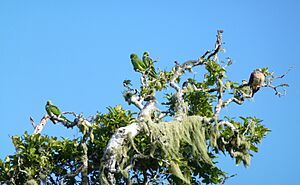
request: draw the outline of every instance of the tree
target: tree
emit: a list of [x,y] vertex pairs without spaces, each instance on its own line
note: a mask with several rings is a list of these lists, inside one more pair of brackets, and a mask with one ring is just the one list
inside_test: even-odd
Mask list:
[[[138,112],[126,110],[120,105],[108,108],[108,113],[98,113],[90,119],[85,118],[84,115],[73,112],[60,112],[55,114],[50,111],[37,124],[31,117],[30,119],[35,131],[31,134],[26,133],[21,136],[13,136],[12,140],[16,150],[15,154],[7,156],[4,160],[0,160],[0,182],[10,184],[122,184],[219,184],[224,184],[225,180],[231,177],[215,165],[218,155],[227,153],[230,157],[235,159],[236,164],[250,165],[251,156],[258,151],[258,145],[270,130],[263,125],[261,120],[255,117],[239,117],[238,119],[220,115],[221,110],[232,103],[241,105],[263,87],[273,88],[277,96],[283,95],[279,88],[284,88],[288,84],[272,85],[276,79],[283,78],[286,74],[277,77],[266,68],[256,69],[251,75],[249,82],[245,81],[240,83],[232,81],[226,76],[227,69],[232,63],[231,59],[227,58],[226,63],[218,59],[218,54],[222,52],[222,30],[218,30],[214,49],[206,52],[196,60],[189,60],[181,64],[177,61],[171,71],[163,71],[155,68],[156,61],[152,60],[146,51],[140,59],[137,54],[130,54],[134,70],[141,74],[141,83],[138,89],[133,87],[130,80],[123,80],[124,90],[123,95],[126,102],[138,108]],[[55,124],[60,123],[67,128],[78,128],[81,134],[78,138],[73,139],[50,137],[41,133],[45,125],[50,120]],[[204,70],[204,79],[187,78],[187,73],[200,69]],[[160,91],[165,92],[165,99],[161,103],[166,109],[158,109],[159,100],[155,95]],[[66,113],[75,117],[74,121],[70,121],[65,118]],[[260,75],[253,75],[259,71]]]

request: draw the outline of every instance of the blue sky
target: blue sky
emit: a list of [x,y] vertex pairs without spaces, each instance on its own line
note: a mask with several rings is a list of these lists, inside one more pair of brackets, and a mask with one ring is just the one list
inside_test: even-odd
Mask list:
[[[280,74],[293,65],[294,69],[283,81],[290,84],[287,96],[281,98],[275,97],[273,91],[266,89],[257,93],[254,99],[243,106],[232,105],[222,113],[234,116],[256,116],[264,120],[265,125],[272,130],[260,146],[260,152],[253,157],[251,166],[247,169],[241,166],[235,167],[233,159],[221,157],[220,166],[231,174],[237,173],[239,175],[228,181],[227,185],[241,184],[246,185],[260,184],[285,185],[299,185],[300,143],[298,108],[300,84],[297,74],[300,66],[298,56],[300,52],[300,2],[295,0],[279,1],[219,1],[148,1],[57,1],[24,1],[2,0],[0,4],[0,82],[1,86],[0,107],[1,126],[0,137],[0,158],[14,152],[9,136],[34,131],[29,121],[29,115],[38,120],[45,114],[44,105],[49,98],[64,111],[83,112],[85,116],[91,116],[98,111],[104,112],[107,106],[121,104],[127,107],[122,98],[122,80],[127,79],[134,79],[138,77],[132,70],[129,55],[134,52],[140,54],[144,51],[149,51],[152,57],[159,60],[158,67],[168,70],[175,60],[182,62],[188,59],[195,59],[213,46],[217,29],[223,29],[226,53],[222,56],[232,58],[234,62],[230,69],[229,77],[237,81],[248,78],[250,72],[255,68],[267,66]],[[44,130],[44,134],[73,137],[78,132],[65,129],[61,126],[48,124]]]

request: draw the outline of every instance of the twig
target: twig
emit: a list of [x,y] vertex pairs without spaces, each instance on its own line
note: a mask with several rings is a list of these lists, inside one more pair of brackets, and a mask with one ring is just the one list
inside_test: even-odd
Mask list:
[[262,87],[268,87],[272,88],[275,92],[275,96],[276,95],[280,97],[286,95],[286,92],[284,88],[283,91],[284,92],[281,92],[277,89],[280,87],[288,87],[288,84],[284,84],[276,85],[277,86],[273,85],[272,84],[274,80],[283,78],[291,71],[293,67],[290,67],[285,73],[279,76],[274,77],[272,74],[271,78],[268,79],[266,84]]
[[36,128],[36,125],[32,117],[30,115],[30,121],[33,127]]
[[27,171],[21,169],[21,166],[24,165],[20,163],[20,158],[19,156],[17,161],[18,163],[18,167],[19,171],[27,175],[27,176],[31,176],[30,175]]
[[189,88],[192,88],[193,92],[200,92],[211,93],[219,90],[218,89],[218,88],[207,89],[201,88],[196,87],[196,85],[187,81],[190,81],[188,80],[184,82],[182,86],[183,92],[185,93],[190,92]]
[[84,166],[85,165],[82,165],[78,168],[77,169],[75,172],[69,173],[63,176],[62,177],[60,181],[60,184],[63,185],[64,183],[64,179],[70,177],[74,177],[78,175],[82,170]]
[[232,102],[233,102],[240,105],[244,103],[244,100],[240,100],[234,97],[230,98],[223,102],[222,107],[225,107]]
[[236,176],[238,174],[234,174],[230,176],[224,176],[224,178],[220,184],[218,185],[224,185],[227,180],[231,178]]
[[288,70],[283,74],[279,76],[275,77],[274,76],[274,81],[275,79],[284,78],[293,68],[293,66],[290,66]]
[[[214,56],[214,57],[218,56],[216,54],[220,51],[222,43],[222,33],[225,31],[221,30],[218,30],[217,33],[217,40],[215,46],[215,50],[214,48],[213,52],[206,58],[209,59]],[[215,59],[216,61],[216,58]]]

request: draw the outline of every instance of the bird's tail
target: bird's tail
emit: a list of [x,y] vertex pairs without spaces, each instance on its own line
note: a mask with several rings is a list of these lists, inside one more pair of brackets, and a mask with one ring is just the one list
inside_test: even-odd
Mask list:
[[71,121],[67,119],[64,115],[60,115],[60,118],[64,119],[66,122],[71,123],[73,123]]

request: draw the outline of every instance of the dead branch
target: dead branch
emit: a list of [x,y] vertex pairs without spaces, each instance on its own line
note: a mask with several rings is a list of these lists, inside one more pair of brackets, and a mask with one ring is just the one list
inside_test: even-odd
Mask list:
[[47,122],[50,118],[50,116],[48,115],[44,115],[38,124],[37,125],[32,117],[30,117],[30,121],[34,129],[33,135],[38,134],[40,134],[45,126]]

